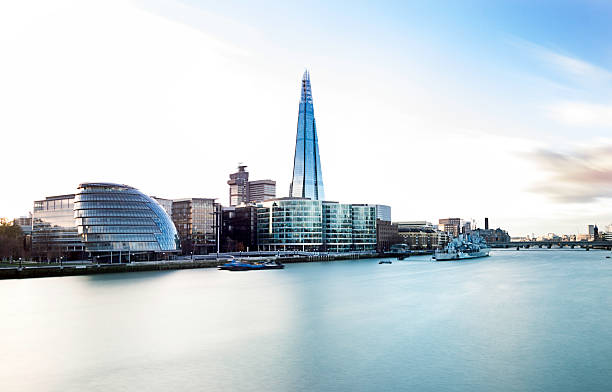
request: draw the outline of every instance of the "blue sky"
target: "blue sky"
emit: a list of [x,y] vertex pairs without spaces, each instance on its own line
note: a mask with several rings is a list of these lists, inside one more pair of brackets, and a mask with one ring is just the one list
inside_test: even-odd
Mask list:
[[31,209],[33,199],[72,191],[80,181],[120,181],[161,197],[215,197],[227,204],[227,176],[239,162],[246,162],[253,177],[276,179],[279,196],[286,196],[290,180],[300,78],[305,66],[311,70],[314,101],[327,197],[344,202],[378,202],[392,205],[394,220],[431,220],[455,215],[482,223],[486,215],[495,226],[507,227],[512,235],[584,232],[588,223],[612,224],[612,162],[610,156],[612,117],[612,26],[612,6],[603,1],[555,1],[303,2],[114,1],[100,2],[62,0],[55,2],[20,2],[0,5],[0,48],[8,59],[0,64],[0,103],[6,112],[0,118],[7,158],[21,163],[22,171],[6,172],[4,183],[20,190],[0,198],[0,215],[19,216]]

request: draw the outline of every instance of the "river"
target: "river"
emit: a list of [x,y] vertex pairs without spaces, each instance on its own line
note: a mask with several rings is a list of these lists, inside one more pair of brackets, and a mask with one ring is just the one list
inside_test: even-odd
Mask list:
[[489,258],[459,262],[431,262],[429,257],[414,257],[380,266],[377,259],[291,264],[284,270],[234,272],[206,269],[99,275],[0,281],[0,391],[402,391],[612,391],[612,260],[604,250],[495,250]]

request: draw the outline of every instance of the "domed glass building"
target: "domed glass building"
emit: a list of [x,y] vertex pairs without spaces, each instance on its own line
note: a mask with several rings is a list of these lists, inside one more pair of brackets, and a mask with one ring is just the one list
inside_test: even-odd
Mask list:
[[177,231],[170,217],[166,212],[156,201],[130,186],[110,183],[84,183],[79,185],[74,201],[74,216],[78,232],[87,252],[94,254],[113,254],[110,252],[123,252],[127,258],[132,255],[164,252],[175,252],[179,250],[179,241]]

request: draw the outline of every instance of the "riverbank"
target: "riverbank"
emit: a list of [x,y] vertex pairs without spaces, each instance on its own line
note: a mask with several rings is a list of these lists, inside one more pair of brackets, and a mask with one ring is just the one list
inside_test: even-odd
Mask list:
[[[53,277],[85,275],[89,275],[111,273],[120,273],[154,271],[190,269],[203,268],[214,268],[227,262],[227,259],[214,259],[210,260],[183,260],[148,262],[139,262],[119,264],[91,264],[69,265],[51,265],[45,264],[37,266],[19,266],[0,268],[0,280],[7,279],[19,279]],[[325,255],[319,255],[284,257],[277,259],[284,264],[295,263],[316,262],[384,257],[377,254],[343,254],[339,255],[327,254]]]

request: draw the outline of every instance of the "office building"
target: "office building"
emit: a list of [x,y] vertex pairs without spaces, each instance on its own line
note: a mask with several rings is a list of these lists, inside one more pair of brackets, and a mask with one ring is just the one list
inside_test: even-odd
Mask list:
[[276,198],[276,182],[269,179],[263,180],[249,181],[249,174],[245,165],[240,165],[237,172],[230,174],[230,180],[228,180],[229,190],[229,202],[230,206],[235,206],[259,203],[268,199]]
[[217,251],[217,242],[221,210],[221,206],[215,202],[215,199],[209,198],[187,198],[173,200],[172,215],[172,219],[177,229],[183,254],[205,254],[212,253]]
[[272,180],[267,179],[265,180],[248,181],[248,204],[254,204],[262,202],[266,200],[276,198],[276,182]]
[[294,159],[293,175],[290,187],[289,197],[298,198],[308,198],[314,200],[324,200],[324,189],[322,175],[315,118],[314,113],[309,71],[305,71],[302,80],[297,129]]
[[242,206],[240,207],[222,207],[222,214],[221,243],[221,248],[223,252],[241,252],[257,250],[257,209],[253,206]]
[[74,194],[69,194],[65,195],[51,196],[34,202],[32,218],[32,254],[34,258],[40,261],[52,261],[82,259],[85,254],[85,248],[78,231],[74,217]]
[[391,207],[387,205],[383,205],[378,204],[374,205],[376,208],[376,219],[380,219],[379,220],[391,222],[392,221],[391,214]]
[[332,252],[359,251],[371,251],[376,249],[376,207],[365,204],[343,204],[335,202],[315,200],[303,198],[280,198],[257,204],[257,241],[259,250],[325,251]]

